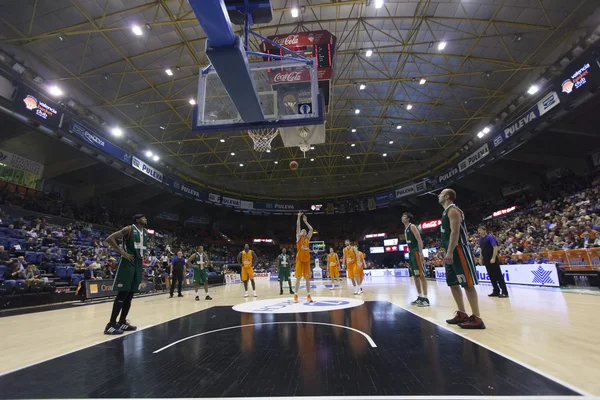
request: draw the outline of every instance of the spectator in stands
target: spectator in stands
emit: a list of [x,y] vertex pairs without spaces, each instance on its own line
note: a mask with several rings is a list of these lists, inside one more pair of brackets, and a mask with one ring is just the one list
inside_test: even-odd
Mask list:
[[42,241],[42,246],[49,247],[53,247],[55,243],[55,240],[53,239],[51,234],[47,234],[45,238]]
[[63,263],[64,261],[64,256],[62,253],[62,249],[59,248],[54,255],[56,262]]
[[16,262],[12,262],[9,267],[5,269],[4,274],[4,280],[13,280],[22,279],[22,275],[20,269],[20,265]]
[[25,278],[27,285],[34,281],[38,281],[40,276],[40,272],[35,269],[34,270],[34,265],[30,264],[28,264],[22,274],[24,280]]
[[99,259],[97,258],[89,265],[95,270],[99,270],[103,267],[102,266]]
[[77,260],[75,264],[75,270],[79,273],[83,272],[84,269],[86,269],[85,259],[81,258],[82,259]]
[[84,274],[84,279],[89,280],[97,280],[102,279],[102,277],[98,275],[95,271],[93,267],[94,264],[91,264],[85,269]]
[[62,261],[65,263],[75,263],[76,259],[76,257],[74,257],[72,250],[68,250]]
[[49,263],[53,262],[53,257],[50,249],[47,249],[44,253],[42,257],[42,263]]
[[8,262],[10,260],[10,256],[9,255],[5,250],[4,246],[0,246],[0,263]]
[[33,237],[29,237],[26,242],[23,246],[22,249],[24,249],[26,251],[35,251],[36,249],[36,244]]
[[17,262],[19,265],[20,271],[24,271],[26,266],[26,262],[24,256],[20,256],[18,257],[17,258]]

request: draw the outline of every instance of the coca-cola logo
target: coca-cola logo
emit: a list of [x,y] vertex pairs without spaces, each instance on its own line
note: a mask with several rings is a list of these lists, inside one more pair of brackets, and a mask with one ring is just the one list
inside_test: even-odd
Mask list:
[[280,72],[276,74],[273,78],[274,82],[296,82],[301,81],[302,77],[302,72],[300,71],[294,71],[290,72]]
[[275,37],[273,41],[278,44],[287,46],[291,45],[295,45],[299,44],[299,37],[298,33],[293,35],[289,35],[284,37]]
[[442,223],[441,219],[437,219],[437,220],[426,221],[421,224],[422,229],[432,229],[438,227]]

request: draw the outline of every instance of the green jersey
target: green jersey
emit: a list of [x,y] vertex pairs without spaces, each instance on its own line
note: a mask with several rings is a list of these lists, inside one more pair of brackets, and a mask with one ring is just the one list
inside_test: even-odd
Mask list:
[[418,252],[419,250],[418,242],[415,235],[414,234],[410,228],[414,225],[410,224],[406,227],[405,231],[406,241],[408,246],[409,252]]
[[194,262],[194,267],[197,268],[204,269],[207,267],[208,263],[209,262],[207,253],[203,252],[201,253],[197,252],[195,253]]
[[281,268],[290,268],[290,259],[289,255],[285,254],[287,255],[280,254],[278,258],[278,267]]
[[142,260],[146,250],[147,246],[147,234],[145,229],[139,230],[136,225],[131,225],[129,233],[123,240],[123,248],[125,251],[127,253],[135,256],[136,260]]
[[454,204],[450,204],[444,211],[442,215],[441,232],[441,247],[445,249],[448,248],[451,232],[450,219],[449,221],[448,212],[450,208],[454,208],[459,211],[461,216],[460,229],[458,241],[457,246],[469,248],[469,244],[466,225],[464,215],[462,211]]

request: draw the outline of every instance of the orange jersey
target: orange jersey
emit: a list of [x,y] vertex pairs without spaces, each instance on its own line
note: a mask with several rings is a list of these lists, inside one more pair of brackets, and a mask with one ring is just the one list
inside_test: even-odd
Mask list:
[[300,238],[300,239],[297,243],[297,252],[296,259],[297,261],[306,262],[310,262],[310,255],[309,242],[308,237],[304,236]]
[[355,253],[353,248],[344,248],[344,256],[346,261],[346,265],[356,265],[357,262]]
[[338,267],[339,265],[338,261],[337,254],[333,253],[335,254],[329,254],[328,257],[328,266],[331,267]]
[[252,251],[247,251],[249,252],[242,251],[242,267],[249,268],[247,267],[252,267],[252,263],[253,259]]

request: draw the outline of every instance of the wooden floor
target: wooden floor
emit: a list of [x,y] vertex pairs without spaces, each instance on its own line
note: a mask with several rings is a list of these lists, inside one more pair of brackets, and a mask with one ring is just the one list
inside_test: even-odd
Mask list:
[[[600,396],[600,380],[597,376],[600,363],[600,347],[598,343],[600,299],[598,295],[522,286],[510,286],[510,299],[487,298],[487,294],[492,288],[488,285],[480,285],[479,290],[482,315],[488,329],[480,331],[465,331],[451,325],[448,329],[521,364],[583,393]],[[5,373],[109,340],[113,337],[101,334],[112,307],[111,302],[0,318],[0,334],[3,344],[0,374]],[[169,299],[167,294],[133,299],[130,321],[142,329],[187,315],[212,306],[230,306],[256,300],[243,298],[242,284],[211,288],[212,301],[194,301],[193,292],[186,292],[184,298]],[[417,295],[410,278],[370,278],[365,284],[362,299],[366,301],[389,301],[443,327],[447,327],[445,320],[451,317],[455,309],[454,303],[448,287],[443,282],[429,282],[429,297],[432,304],[431,308],[416,308],[409,304]],[[258,300],[290,296],[279,296],[278,282],[257,281]],[[334,291],[323,288],[312,289],[313,295],[321,296],[354,297],[351,290],[345,287]]]

